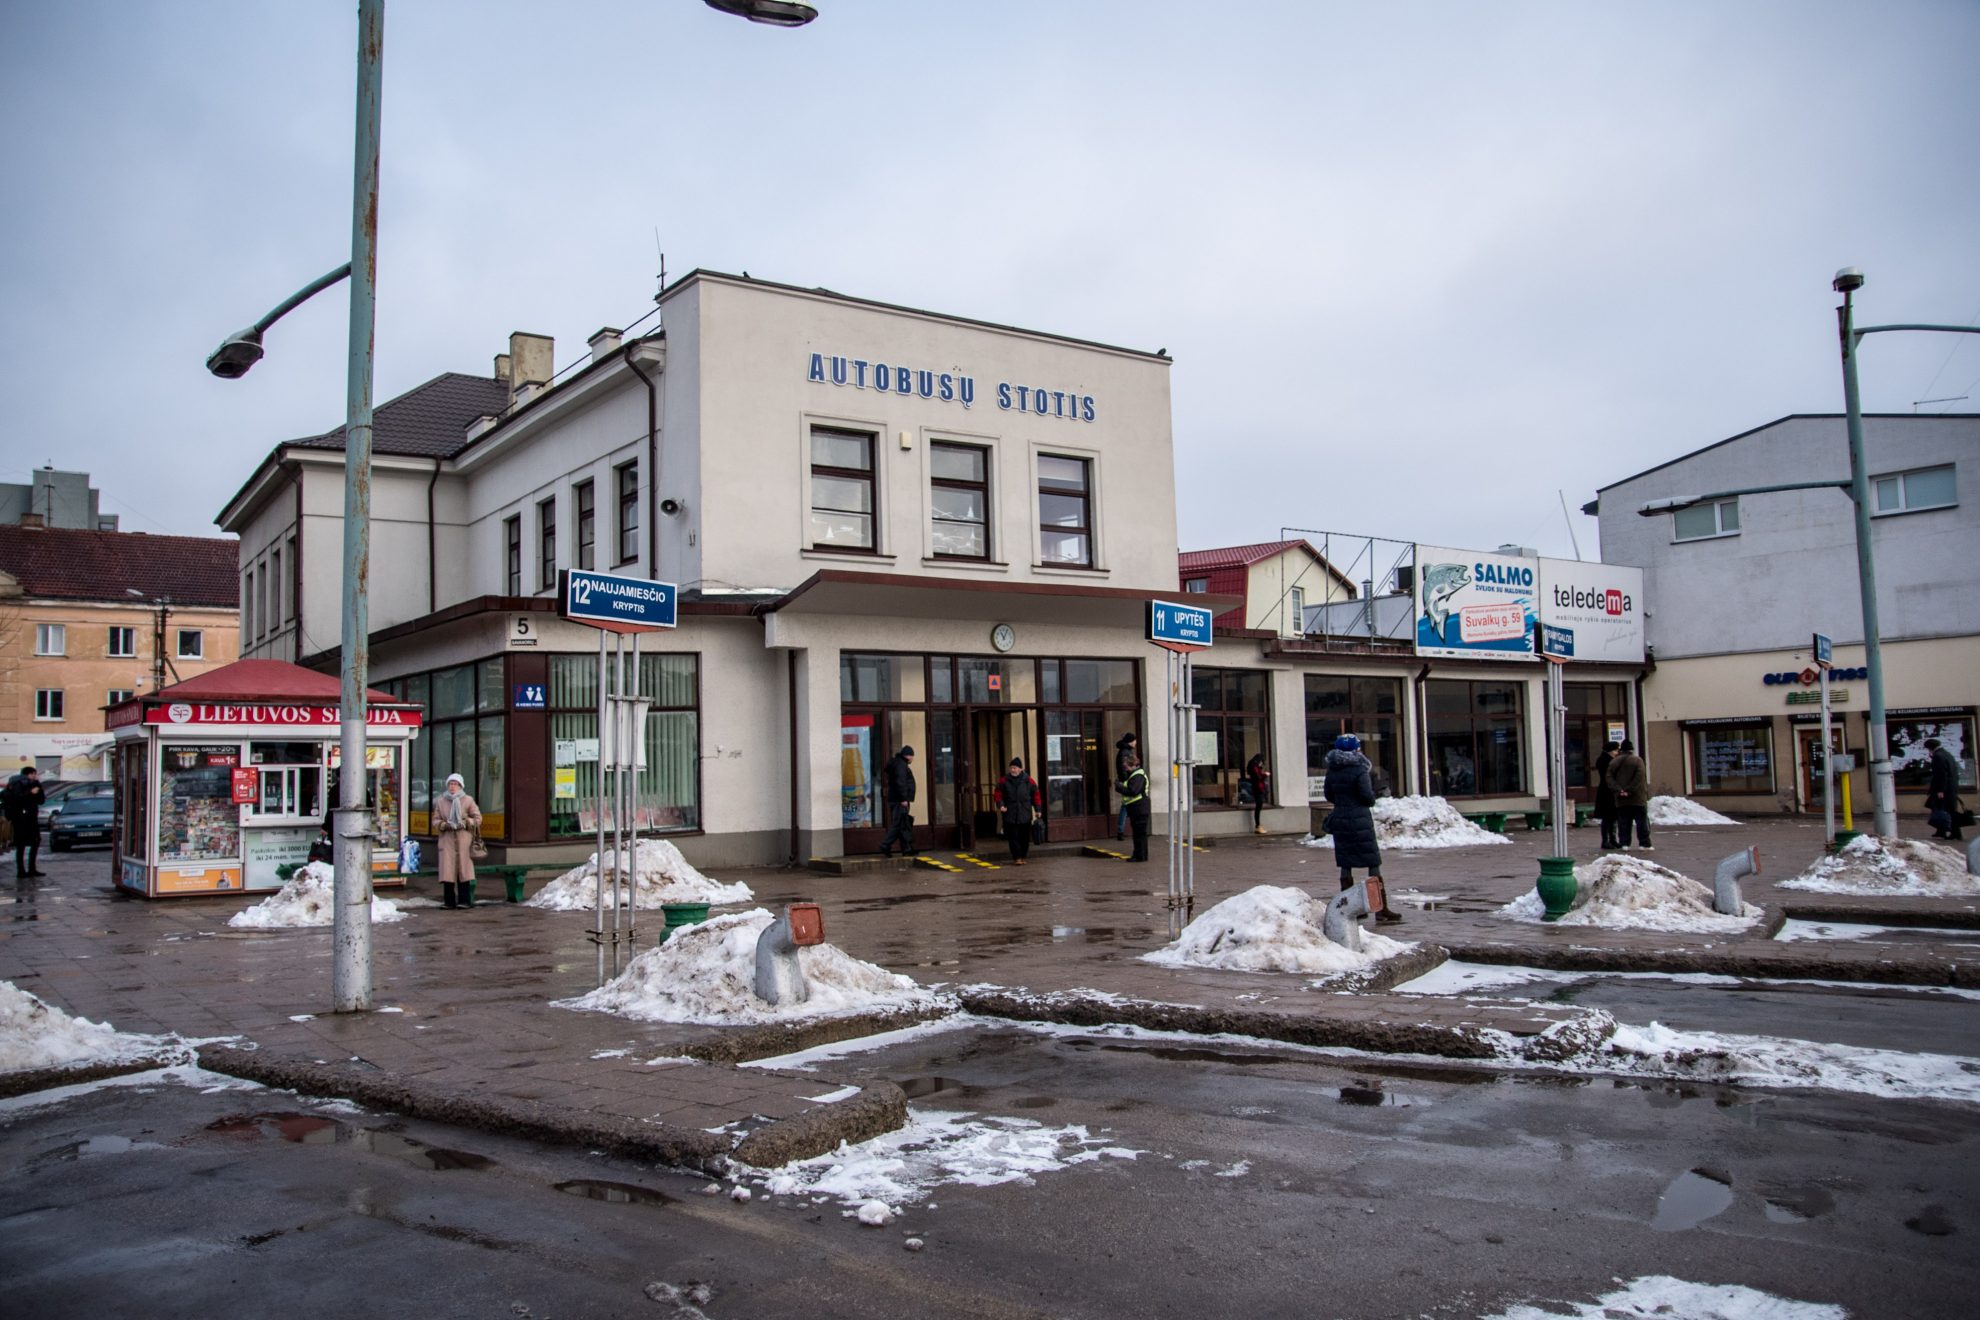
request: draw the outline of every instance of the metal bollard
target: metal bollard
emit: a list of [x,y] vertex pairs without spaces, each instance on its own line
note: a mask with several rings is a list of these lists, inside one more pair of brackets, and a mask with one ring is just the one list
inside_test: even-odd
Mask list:
[[1714,886],[1714,908],[1717,913],[1728,915],[1740,915],[1743,910],[1743,899],[1738,881],[1740,877],[1759,873],[1761,869],[1757,844],[1745,850],[1727,857],[1718,864]]
[[1370,915],[1365,884],[1358,881],[1348,889],[1342,891],[1327,903],[1323,918],[1323,932],[1327,938],[1351,951],[1358,952],[1362,951],[1361,928],[1356,919]]
[[1980,874],[1980,834],[1966,843],[1968,874]]
[[797,958],[798,947],[823,943],[822,917],[816,903],[787,904],[781,915],[760,934],[755,953],[754,992],[769,1004],[808,1002],[810,988]]

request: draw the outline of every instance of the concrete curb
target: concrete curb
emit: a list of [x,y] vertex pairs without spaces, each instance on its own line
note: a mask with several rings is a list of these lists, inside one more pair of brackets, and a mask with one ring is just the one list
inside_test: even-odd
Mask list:
[[907,1100],[904,1092],[893,1083],[881,1082],[866,1086],[858,1095],[836,1103],[823,1104],[791,1118],[772,1123],[750,1133],[733,1151],[735,1160],[760,1168],[770,1168],[832,1152],[843,1142],[857,1143],[903,1127],[907,1118]]
[[1417,947],[1362,969],[1338,974],[1311,982],[1308,988],[1322,992],[1367,994],[1385,992],[1427,973],[1446,962],[1450,955],[1446,949],[1436,944],[1419,943]]
[[0,1099],[7,1099],[40,1091],[170,1067],[187,1061],[182,1055],[169,1056],[152,1056],[139,1059],[74,1066],[34,1069],[0,1074]]
[[1895,927],[1936,927],[1949,929],[1980,930],[1980,911],[1965,905],[1955,909],[1922,910],[1887,906],[1891,899],[1880,903],[1853,902],[1845,898],[1836,902],[1793,902],[1783,905],[1784,916],[1792,919],[1832,923],[1859,923]]
[[1767,954],[1741,950],[1735,946],[1688,949],[1662,949],[1582,945],[1550,947],[1544,944],[1468,943],[1454,939],[1445,945],[1452,959],[1482,964],[1526,966],[1555,971],[1600,972],[1706,973],[1760,980],[1798,979],[1950,987],[1980,987],[1980,964],[1914,954],[1901,958],[1847,958],[1800,952],[1795,946],[1769,945]]
[[721,1037],[682,1045],[679,1053],[706,1062],[735,1064],[774,1057],[824,1045],[897,1030],[949,1016],[956,1010],[946,1004],[926,1009],[849,1016],[725,1029]]

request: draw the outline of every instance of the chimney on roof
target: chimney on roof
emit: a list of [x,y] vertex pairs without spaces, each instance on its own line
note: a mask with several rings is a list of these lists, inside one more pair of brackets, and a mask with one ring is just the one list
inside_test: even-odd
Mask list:
[[607,326],[596,331],[587,340],[593,362],[597,362],[619,349],[622,341],[623,331],[617,328]]
[[18,525],[24,529],[41,530],[45,529],[45,520],[43,514],[36,512],[24,512],[19,515]]
[[511,357],[507,354],[499,354],[494,357],[494,375],[495,379],[505,385],[509,383],[511,372]]
[[509,380],[512,407],[522,402],[527,396],[523,386],[547,386],[554,373],[554,341],[552,337],[515,331],[510,337],[509,352],[510,365]]

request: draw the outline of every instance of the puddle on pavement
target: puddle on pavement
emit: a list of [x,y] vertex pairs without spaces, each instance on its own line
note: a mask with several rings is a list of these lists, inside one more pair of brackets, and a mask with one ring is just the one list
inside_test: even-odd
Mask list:
[[484,1169],[496,1164],[492,1158],[473,1153],[433,1146],[395,1133],[355,1126],[322,1116],[291,1112],[270,1111],[253,1114],[229,1115],[208,1124],[206,1130],[226,1136],[256,1138],[271,1129],[285,1142],[309,1145],[347,1145],[366,1152],[431,1170]]
[[663,1205],[676,1203],[675,1198],[658,1191],[630,1184],[605,1180],[575,1179],[553,1184],[554,1190],[588,1199],[616,1204],[634,1204]]
[[1412,1107],[1425,1103],[1419,1098],[1413,1098],[1383,1089],[1379,1083],[1364,1082],[1337,1087],[1338,1103],[1357,1106],[1378,1107],[1382,1106],[1401,1107]]
[[1835,1209],[1835,1197],[1826,1189],[1816,1184],[1800,1187],[1763,1187],[1765,1198],[1763,1209],[1766,1218],[1772,1222],[1790,1224],[1803,1223],[1826,1214]]
[[1917,1215],[1905,1221],[1906,1227],[1920,1234],[1930,1236],[1950,1236],[1957,1230],[1944,1206],[1935,1204],[1926,1207]]
[[1734,1197],[1728,1176],[1716,1171],[1693,1169],[1679,1174],[1660,1195],[1651,1228],[1666,1232],[1689,1230],[1722,1213],[1732,1205]]
[[972,1089],[967,1083],[940,1076],[929,1076],[900,1080],[897,1084],[909,1100],[948,1091],[966,1091]]

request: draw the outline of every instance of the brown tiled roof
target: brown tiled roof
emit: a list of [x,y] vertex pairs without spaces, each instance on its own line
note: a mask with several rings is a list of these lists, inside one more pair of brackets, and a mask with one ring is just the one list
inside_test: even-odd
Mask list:
[[134,603],[126,589],[135,589],[148,599],[162,597],[177,605],[236,609],[239,602],[239,548],[236,540],[2,525],[0,529],[0,570],[15,577],[26,597]]
[[[508,387],[499,380],[451,372],[435,377],[374,409],[372,446],[375,453],[432,458],[448,458],[467,444],[466,426],[481,416],[502,413],[508,403]],[[299,448],[343,450],[344,426],[320,435],[289,442]]]

